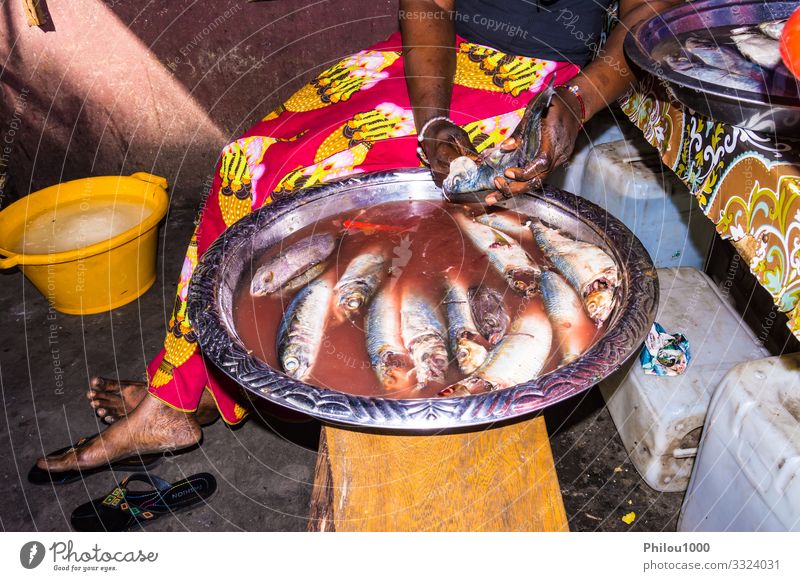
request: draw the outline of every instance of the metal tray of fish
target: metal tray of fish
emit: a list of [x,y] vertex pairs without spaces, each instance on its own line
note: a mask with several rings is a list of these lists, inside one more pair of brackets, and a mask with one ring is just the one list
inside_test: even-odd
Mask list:
[[[718,121],[755,131],[789,137],[796,137],[800,128],[800,99],[797,82],[780,62],[775,68],[763,68],[750,62],[739,53],[736,42],[731,38],[733,30],[748,28],[758,33],[758,24],[787,18],[797,7],[797,1],[731,0],[702,0],[679,5],[649,19],[628,34],[623,45],[628,58],[639,68],[661,80],[675,99],[695,111]],[[723,68],[730,68],[731,61],[740,56],[742,66],[756,67],[758,82],[754,85],[736,74],[720,75],[718,69],[708,68],[700,60],[691,71],[690,56],[680,57],[686,70],[676,70],[674,58],[677,52],[685,48],[685,40],[697,37],[714,48]],[[771,53],[777,49],[773,44]]]
[[656,271],[646,250],[632,232],[607,212],[579,196],[549,187],[534,195],[523,196],[504,202],[509,209],[535,217],[574,238],[595,244],[610,254],[619,267],[620,281],[615,307],[608,319],[604,335],[578,359],[532,381],[496,391],[459,397],[394,399],[375,396],[360,396],[322,388],[293,379],[252,355],[239,336],[234,319],[234,304],[237,287],[249,283],[253,263],[294,232],[338,214],[390,202],[422,200],[443,201],[443,193],[432,181],[426,168],[364,174],[300,192],[253,212],[229,228],[209,248],[200,261],[189,288],[188,311],[205,357],[254,395],[331,423],[371,428],[428,432],[488,424],[532,413],[587,390],[620,367],[624,361],[637,352],[654,320],[658,298]]

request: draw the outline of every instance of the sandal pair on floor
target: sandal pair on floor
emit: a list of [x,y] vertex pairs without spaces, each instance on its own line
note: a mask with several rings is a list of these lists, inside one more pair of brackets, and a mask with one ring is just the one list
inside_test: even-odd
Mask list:
[[[135,472],[121,481],[109,494],[81,505],[72,512],[71,521],[73,528],[78,531],[89,532],[116,532],[144,526],[163,516],[171,515],[191,508],[207,501],[216,491],[217,485],[214,477],[206,473],[200,473],[172,484],[158,477],[144,472],[156,466],[163,457],[159,453],[134,456],[87,470],[73,470],[61,472],[51,472],[34,465],[28,473],[28,482],[39,485],[64,485],[106,470],[127,471]],[[53,452],[47,456],[57,456],[86,447],[98,434],[81,439],[72,445]],[[142,482],[150,485],[151,489],[130,491],[130,482]]]

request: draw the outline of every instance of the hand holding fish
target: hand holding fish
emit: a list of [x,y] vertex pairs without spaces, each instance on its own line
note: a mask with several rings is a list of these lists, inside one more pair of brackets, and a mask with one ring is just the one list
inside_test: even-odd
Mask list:
[[[505,171],[503,176],[496,176],[494,183],[498,191],[487,195],[486,200],[487,205],[491,205],[504,198],[508,198],[540,188],[545,177],[556,168],[564,163],[570,158],[581,127],[581,109],[576,97],[565,89],[557,87],[549,108],[541,119],[539,149],[537,155],[522,167],[511,167]],[[500,145],[502,151],[515,151],[523,142],[527,117],[533,114],[532,107],[535,103],[531,102],[526,110],[525,115],[511,136]]]
[[423,140],[421,146],[428,159],[433,179],[437,186],[441,186],[443,181],[447,176],[450,170],[450,161],[463,156],[478,159],[478,155],[466,131],[454,123],[445,119],[435,121],[426,127]]

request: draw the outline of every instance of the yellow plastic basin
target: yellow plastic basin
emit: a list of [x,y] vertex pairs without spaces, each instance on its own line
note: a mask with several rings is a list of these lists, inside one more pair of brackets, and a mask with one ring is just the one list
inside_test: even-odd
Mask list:
[[56,310],[69,314],[92,314],[104,312],[131,302],[148,290],[156,280],[157,226],[168,209],[167,179],[140,171],[130,176],[108,176],[83,179],[58,184],[33,193],[14,203],[0,213],[0,256],[0,268],[19,267]]

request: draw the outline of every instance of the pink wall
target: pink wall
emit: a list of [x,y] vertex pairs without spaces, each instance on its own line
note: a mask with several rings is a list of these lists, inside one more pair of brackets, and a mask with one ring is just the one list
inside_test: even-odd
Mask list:
[[241,0],[48,0],[51,23],[43,29],[27,27],[20,0],[6,0],[0,4],[0,58],[3,64],[0,74],[0,172],[8,175],[7,201],[60,181],[95,175],[151,171],[169,178],[175,202],[192,204],[199,199],[201,184],[211,177],[220,148],[268,112],[318,72],[342,57],[386,37],[397,29],[396,0],[279,0],[251,3]]

